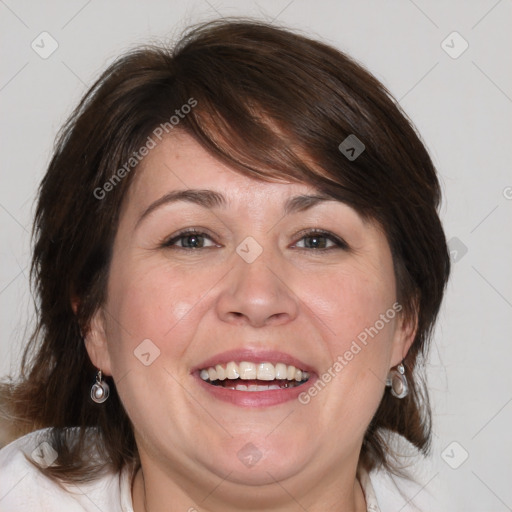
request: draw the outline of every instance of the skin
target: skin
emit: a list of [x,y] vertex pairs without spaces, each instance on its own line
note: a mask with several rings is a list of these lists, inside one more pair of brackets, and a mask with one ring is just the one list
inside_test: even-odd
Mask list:
[[[412,342],[415,332],[397,315],[305,406],[294,400],[266,408],[244,408],[212,398],[190,373],[192,368],[213,355],[237,348],[261,348],[286,352],[310,364],[321,374],[331,368],[337,357],[344,354],[358,334],[371,326],[396,302],[396,287],[390,248],[383,232],[340,201],[325,201],[307,210],[284,216],[283,205],[292,196],[319,192],[305,183],[262,182],[243,175],[222,164],[184,133],[165,138],[141,163],[123,206],[113,249],[106,304],[95,314],[85,343],[92,362],[107,375],[112,375],[121,399],[134,426],[142,466],[133,483],[134,511],[145,511],[296,511],[300,505],[310,511],[366,511],[364,497],[355,474],[364,435],[385,390],[385,379],[390,368],[401,362]],[[208,209],[185,201],[160,206],[138,222],[146,207],[170,191],[185,189],[210,189],[224,194],[227,206]],[[194,242],[190,237],[176,241],[174,247],[161,246],[184,228],[194,228],[211,236],[198,241],[207,247],[185,250],[179,245]],[[341,248],[323,237],[316,240],[332,249],[311,248],[312,237],[304,238],[300,231],[315,228],[326,230],[345,240],[349,248]],[[264,250],[250,265],[237,254],[236,247],[250,235]],[[160,355],[147,367],[134,355],[135,348],[147,338],[160,350]],[[247,468],[236,455],[250,441],[262,455],[257,464]]]

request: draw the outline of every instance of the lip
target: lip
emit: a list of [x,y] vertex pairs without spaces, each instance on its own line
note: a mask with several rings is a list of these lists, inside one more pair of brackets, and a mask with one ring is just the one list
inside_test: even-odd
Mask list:
[[[241,407],[267,407],[284,403],[296,399],[300,394],[308,389],[317,379],[315,371],[311,366],[288,354],[278,351],[243,349],[239,349],[221,353],[205,360],[190,371],[201,387],[213,397],[225,402]],[[225,364],[231,361],[240,362],[244,361],[256,363],[269,362],[274,364],[281,362],[309,372],[310,376],[307,382],[299,386],[277,390],[257,391],[239,391],[209,384],[200,378],[199,371],[205,368],[214,367],[218,364]]]
[[312,374],[306,383],[295,387],[276,390],[258,391],[242,391],[232,390],[222,387],[209,384],[202,380],[199,376],[198,372],[194,372],[194,377],[200,386],[213,397],[222,401],[241,407],[253,408],[262,407],[268,407],[281,404],[298,398],[301,393],[308,390],[315,382],[317,378],[316,374]]
[[315,369],[311,366],[296,358],[286,353],[278,351],[269,350],[237,349],[224,352],[211,357],[194,367],[190,372],[193,373],[205,368],[214,367],[218,364],[225,364],[231,361],[240,362],[244,361],[256,363],[268,362],[274,364],[281,362],[288,365],[292,365],[299,369],[308,371],[310,374],[315,373]]

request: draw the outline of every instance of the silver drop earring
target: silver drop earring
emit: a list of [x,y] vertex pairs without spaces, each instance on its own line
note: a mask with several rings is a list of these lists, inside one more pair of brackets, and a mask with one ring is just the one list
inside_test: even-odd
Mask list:
[[91,388],[91,398],[94,402],[99,403],[103,403],[108,399],[109,395],[109,386],[102,378],[102,371],[98,370],[96,377],[96,381]]
[[391,369],[387,377],[386,386],[391,388],[390,391],[393,396],[397,398],[401,399],[408,395],[409,389],[407,379],[405,375],[405,368],[402,362],[394,368]]

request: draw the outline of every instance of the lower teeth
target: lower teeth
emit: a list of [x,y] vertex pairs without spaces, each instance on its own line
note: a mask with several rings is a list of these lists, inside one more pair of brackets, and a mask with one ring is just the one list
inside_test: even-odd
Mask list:
[[262,391],[283,389],[295,387],[304,384],[308,380],[298,381],[278,381],[280,384],[253,384],[243,383],[244,381],[239,379],[233,380],[226,379],[222,381],[205,381],[212,385],[238,391]]

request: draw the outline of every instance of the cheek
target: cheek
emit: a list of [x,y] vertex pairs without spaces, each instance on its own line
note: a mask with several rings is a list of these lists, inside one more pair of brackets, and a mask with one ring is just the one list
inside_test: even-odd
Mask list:
[[[142,434],[147,430],[147,417],[156,422],[173,421],[162,412],[162,397],[174,404],[174,410],[186,409],[180,381],[188,375],[186,371],[180,364],[196,333],[198,315],[202,314],[202,297],[206,294],[208,282],[203,287],[188,278],[172,274],[161,265],[135,267],[126,264],[112,270],[109,291],[108,347],[112,363],[112,371],[119,395],[129,416]],[[164,396],[153,390],[166,390]],[[158,418],[154,415],[156,410],[160,410]]]
[[[395,294],[394,277],[389,280],[389,275],[383,272],[364,272],[356,268],[351,268],[340,272],[332,273],[311,283],[301,298],[311,309],[323,324],[323,328],[331,342],[339,350],[343,349],[349,341],[356,339],[362,333],[361,339],[366,332],[377,324],[377,330],[383,334],[392,332],[394,314],[393,305],[396,299]],[[383,314],[386,321],[381,320]]]
[[319,421],[327,424],[332,438],[357,441],[363,438],[365,431],[380,403],[384,387],[396,324],[394,275],[389,276],[384,271],[368,272],[366,268],[347,267],[343,272],[332,273],[314,281],[301,298],[313,313],[311,317],[322,334],[323,350],[328,355],[320,372],[318,384],[304,391],[300,398],[301,403],[312,403]]
[[151,340],[161,353],[168,353],[176,357],[183,351],[193,334],[190,324],[193,313],[205,292],[198,283],[189,279],[179,278],[164,268],[153,266],[138,269],[134,266],[124,265],[122,269],[112,269],[109,286],[109,299],[107,308],[110,314],[109,331],[109,350],[113,353],[114,365],[116,361],[124,366],[132,364],[136,361],[133,357],[144,340]]

